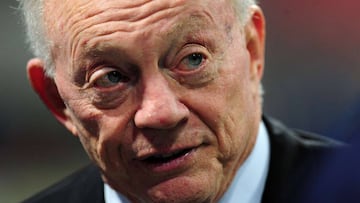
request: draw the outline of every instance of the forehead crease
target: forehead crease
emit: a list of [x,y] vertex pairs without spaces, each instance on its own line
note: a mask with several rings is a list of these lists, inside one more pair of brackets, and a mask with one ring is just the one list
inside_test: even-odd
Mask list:
[[81,5],[77,5],[67,9],[64,12],[66,16],[63,21],[64,26],[66,26],[71,30],[80,27],[80,29],[86,29],[86,26],[88,26],[109,22],[113,22],[115,21],[124,23],[123,25],[130,23],[136,22],[140,22],[147,19],[152,19],[162,15],[165,15],[174,9],[180,1],[143,1],[142,4],[126,4],[122,2],[116,1],[110,1],[102,4],[98,2],[94,4],[94,1],[90,1],[84,3]]
[[[179,1],[174,1],[176,3],[171,3],[172,1],[168,1],[160,3],[155,3],[159,1],[145,1],[144,4],[131,5],[127,7],[121,4],[109,3],[105,6],[94,8],[94,4],[90,9],[86,9],[92,5],[83,5],[81,10],[85,10],[88,12],[69,12],[68,16],[67,25],[68,29],[73,35],[70,40],[73,48],[77,47],[80,42],[77,40],[84,31],[89,32],[95,36],[99,36],[108,35],[117,32],[129,32],[138,30],[142,27],[147,28],[140,25],[154,23],[162,19],[166,19],[170,15],[176,15],[178,10],[176,2],[181,2]],[[86,40],[82,42],[86,44]]]
[[[208,29],[211,23],[212,19],[207,17],[207,15],[196,14],[194,15],[190,15],[178,21],[166,30],[156,30],[159,32],[153,33],[159,36],[163,40],[167,39],[170,41],[176,39],[180,41],[184,34],[191,33],[191,37],[194,38],[200,37],[200,33],[197,31]],[[112,34],[119,36],[119,30],[112,32],[104,32],[91,39],[86,43],[82,44],[81,48],[84,53],[84,56],[90,56],[98,55],[102,53],[110,50],[114,51],[114,46],[120,46],[116,43],[112,43],[111,41],[106,41],[106,39],[120,39],[121,37],[112,38]],[[138,34],[142,32],[138,30]],[[140,34],[141,38],[144,36]]]
[[[102,44],[102,40],[108,38],[110,39],[112,34],[118,34],[122,32],[128,32],[131,34],[138,34],[142,36],[146,35],[147,30],[151,31],[153,27],[152,25],[158,24],[159,28],[155,34],[159,36],[171,37],[177,35],[182,32],[187,31],[194,31],[207,28],[212,24],[214,24],[214,20],[210,12],[205,9],[201,10],[193,10],[187,15],[172,22],[167,18],[170,14],[172,16],[176,13],[180,13],[185,9],[178,9],[174,12],[170,12],[176,8],[169,9],[167,11],[163,10],[152,16],[155,18],[148,18],[143,20],[146,22],[133,22],[131,23],[122,21],[118,21],[118,17],[115,13],[113,16],[109,16],[109,21],[105,21],[100,23],[96,23],[88,27],[94,35],[91,39],[83,41],[81,45],[83,50],[94,50],[101,51],[102,47],[104,48],[111,45],[107,43]],[[156,23],[162,20],[162,19],[169,20],[170,26],[159,26],[164,24],[160,23]],[[143,26],[145,24],[148,26]]]

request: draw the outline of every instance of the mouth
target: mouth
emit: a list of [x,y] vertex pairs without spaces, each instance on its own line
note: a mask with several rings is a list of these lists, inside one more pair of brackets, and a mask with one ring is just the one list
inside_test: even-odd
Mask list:
[[186,149],[181,149],[169,152],[161,153],[157,153],[149,155],[140,159],[139,159],[143,166],[144,166],[149,170],[156,173],[166,173],[173,172],[186,169],[186,168],[191,166],[194,160],[194,156],[197,148],[184,148]]
[[178,150],[170,153],[158,154],[150,156],[144,159],[142,159],[142,161],[150,164],[162,164],[167,163],[173,161],[182,157],[185,157],[190,154],[193,150],[192,148],[187,148],[189,149]]

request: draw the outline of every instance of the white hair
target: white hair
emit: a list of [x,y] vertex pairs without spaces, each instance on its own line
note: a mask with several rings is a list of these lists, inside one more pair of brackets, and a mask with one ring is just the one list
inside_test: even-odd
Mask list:
[[22,11],[23,17],[23,21],[25,25],[26,29],[27,41],[33,54],[37,57],[41,59],[44,63],[46,73],[49,77],[54,75],[54,69],[50,46],[50,41],[46,34],[46,29],[45,22],[43,14],[44,14],[43,10],[44,2],[43,0],[19,0],[19,6]]
[[[51,42],[47,36],[46,31],[46,27],[44,17],[44,0],[18,0],[20,4],[19,5],[23,15],[23,19],[26,29],[27,41],[33,54],[44,62],[45,72],[48,76],[53,77],[55,73],[55,69],[51,52]],[[249,11],[248,9],[251,5],[255,5],[257,2],[257,0],[231,0],[236,14],[239,18],[240,22],[246,21],[249,15]]]
[[258,1],[259,0],[232,0],[233,6],[235,10],[235,13],[239,19],[241,23],[245,23],[248,19],[250,16],[249,8],[253,5],[256,5]]

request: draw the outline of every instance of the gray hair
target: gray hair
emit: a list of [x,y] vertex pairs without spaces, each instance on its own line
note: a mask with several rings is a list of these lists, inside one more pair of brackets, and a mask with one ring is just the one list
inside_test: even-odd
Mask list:
[[28,43],[33,54],[37,57],[41,59],[44,63],[46,74],[49,76],[54,76],[54,68],[53,61],[51,53],[50,45],[51,43],[47,37],[46,33],[46,29],[45,22],[43,17],[44,11],[43,13],[44,0],[19,0],[19,6],[22,12],[23,17],[23,21],[25,25],[27,38],[27,43]]
[[[46,32],[46,27],[44,17],[44,0],[19,0],[19,5],[23,15],[23,19],[26,29],[27,41],[33,54],[44,61],[45,72],[48,76],[53,77],[55,73],[55,69],[51,52],[51,42],[48,38]],[[235,12],[239,18],[240,22],[246,21],[249,14],[248,8],[252,5],[256,4],[258,2],[255,0],[231,0],[234,5],[233,5]]]

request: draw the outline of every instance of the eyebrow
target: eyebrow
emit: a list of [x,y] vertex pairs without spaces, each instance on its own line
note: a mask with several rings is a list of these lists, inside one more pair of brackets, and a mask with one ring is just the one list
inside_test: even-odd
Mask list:
[[171,28],[167,34],[167,36],[171,36],[176,35],[179,33],[188,33],[192,30],[197,31],[200,29],[204,28],[208,28],[208,25],[215,22],[214,21],[213,18],[209,15],[192,14],[186,18],[182,19],[178,24]]

